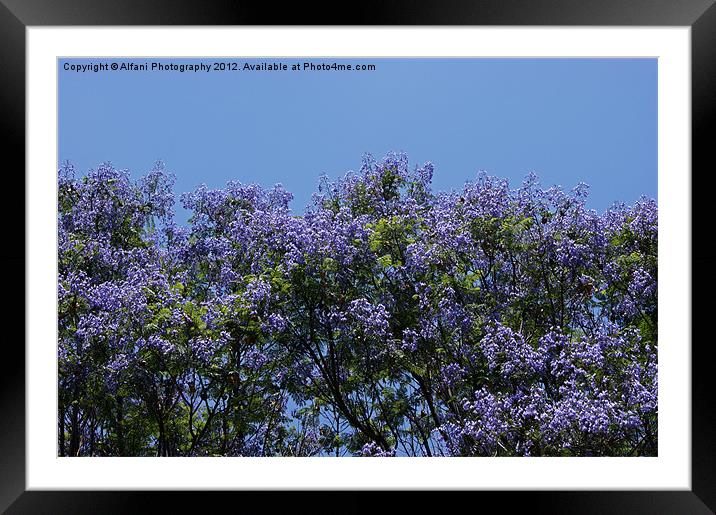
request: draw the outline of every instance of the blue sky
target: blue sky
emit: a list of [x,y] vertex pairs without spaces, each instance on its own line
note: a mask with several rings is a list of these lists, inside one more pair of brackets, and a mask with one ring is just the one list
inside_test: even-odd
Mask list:
[[[106,161],[139,177],[159,159],[177,176],[176,192],[190,191],[202,183],[217,188],[232,180],[269,186],[280,182],[295,195],[293,211],[302,212],[322,173],[335,178],[360,167],[361,157],[366,151],[379,158],[389,151],[406,151],[412,165],[431,161],[435,165],[434,188],[440,190],[459,188],[481,170],[508,180],[516,188],[530,170],[538,174],[544,187],[558,184],[568,189],[583,181],[590,185],[589,207],[602,211],[615,201],[633,202],[642,195],[657,196],[657,59],[364,59],[320,59],[313,62],[364,63],[376,64],[376,71],[322,71],[152,72],[107,71],[82,73],[64,70],[64,63],[123,62],[119,60],[59,60],[59,162],[70,160],[82,173]],[[289,64],[305,59],[238,60],[239,63],[283,62]],[[211,64],[212,59],[161,60],[165,62]],[[185,221],[187,214],[178,209],[178,221]]]

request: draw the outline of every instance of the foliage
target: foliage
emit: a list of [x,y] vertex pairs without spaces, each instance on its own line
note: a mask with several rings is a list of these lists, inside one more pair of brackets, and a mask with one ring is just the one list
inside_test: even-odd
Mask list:
[[557,187],[541,190],[533,174],[515,191],[505,181],[482,174],[458,192],[432,192],[432,164],[410,169],[404,154],[389,154],[379,163],[367,155],[360,170],[332,183],[324,178],[303,216],[294,216],[288,208],[292,195],[279,186],[269,189],[232,182],[220,191],[202,187],[180,198],[192,215],[186,228],[173,223],[173,180],[160,163],[138,182],[106,163],[79,179],[69,164],[58,170],[59,455],[75,456],[344,456],[628,456],[657,454],[657,205],[645,197],[631,206],[617,204],[601,215],[585,208],[586,184],[566,193]]

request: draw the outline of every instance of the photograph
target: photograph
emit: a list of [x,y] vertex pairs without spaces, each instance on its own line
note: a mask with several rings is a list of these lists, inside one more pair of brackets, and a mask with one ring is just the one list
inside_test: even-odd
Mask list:
[[390,458],[473,457],[658,457],[658,69],[658,58],[451,58],[329,57],[57,57],[57,457],[367,457]]
[[102,0],[0,0],[0,97],[7,191],[3,260],[8,300],[0,394],[0,514],[144,513],[155,502],[166,511],[194,513],[218,502],[281,511],[367,513],[391,506],[421,512],[457,493],[467,507],[499,503],[507,512],[659,515],[716,513],[712,338],[702,332],[711,315],[714,257],[710,247],[716,45],[716,0],[578,0],[403,2],[352,5],[346,10],[233,2],[151,0],[120,5]]

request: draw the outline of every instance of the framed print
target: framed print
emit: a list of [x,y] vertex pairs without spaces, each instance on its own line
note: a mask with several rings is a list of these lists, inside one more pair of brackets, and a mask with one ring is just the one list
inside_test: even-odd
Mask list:
[[708,233],[706,166],[712,165],[706,135],[713,119],[715,9],[711,2],[692,1],[671,10],[658,2],[595,3],[543,1],[526,8],[487,2],[381,8],[374,20],[357,10],[352,24],[299,12],[267,13],[254,6],[232,10],[220,3],[138,5],[132,9],[94,3],[4,2],[2,22],[4,140],[24,171],[22,205],[24,225],[8,220],[12,240],[2,255],[8,270],[25,267],[24,301],[8,304],[25,315],[24,353],[12,338],[3,386],[2,503],[9,513],[133,511],[153,497],[194,510],[210,495],[265,499],[277,490],[342,491],[335,501],[358,513],[375,504],[378,490],[409,490],[404,506],[423,504],[423,491],[463,491],[464,496],[507,498],[544,512],[708,513],[715,508],[708,340],[694,331],[707,310],[711,257],[699,235]]

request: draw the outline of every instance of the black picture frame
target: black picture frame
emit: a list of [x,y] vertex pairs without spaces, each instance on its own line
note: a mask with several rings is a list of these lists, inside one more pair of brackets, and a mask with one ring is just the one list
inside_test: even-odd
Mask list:
[[[294,492],[289,501],[273,492],[115,492],[26,491],[25,428],[25,328],[19,321],[25,319],[25,278],[18,270],[25,270],[25,217],[20,224],[18,213],[25,213],[25,31],[28,26],[141,25],[427,25],[690,26],[692,58],[692,276],[699,279],[692,282],[692,466],[690,491],[585,491],[471,492],[451,493],[451,502],[477,507],[490,500],[502,507],[552,513],[713,513],[716,508],[716,421],[710,372],[713,343],[705,329],[713,296],[716,251],[711,250],[710,180],[716,165],[711,137],[716,120],[716,7],[713,0],[484,0],[359,2],[325,8],[319,4],[293,3],[279,8],[272,3],[232,2],[228,0],[125,0],[120,2],[105,0],[0,0],[0,93],[5,191],[3,226],[6,239],[0,249],[6,305],[4,311],[3,365],[0,377],[0,509],[10,513],[128,513],[149,511],[151,502],[161,501],[163,510],[195,511],[207,507],[208,498],[240,508],[247,502],[263,505],[266,510],[276,509],[283,501],[291,504],[284,509],[317,511],[364,512],[379,508],[383,502],[375,492],[342,492],[340,498],[322,492],[322,502],[307,500],[308,492]],[[426,491],[401,495],[401,508],[407,510],[426,506]],[[690,342],[668,342],[677,345]]]

